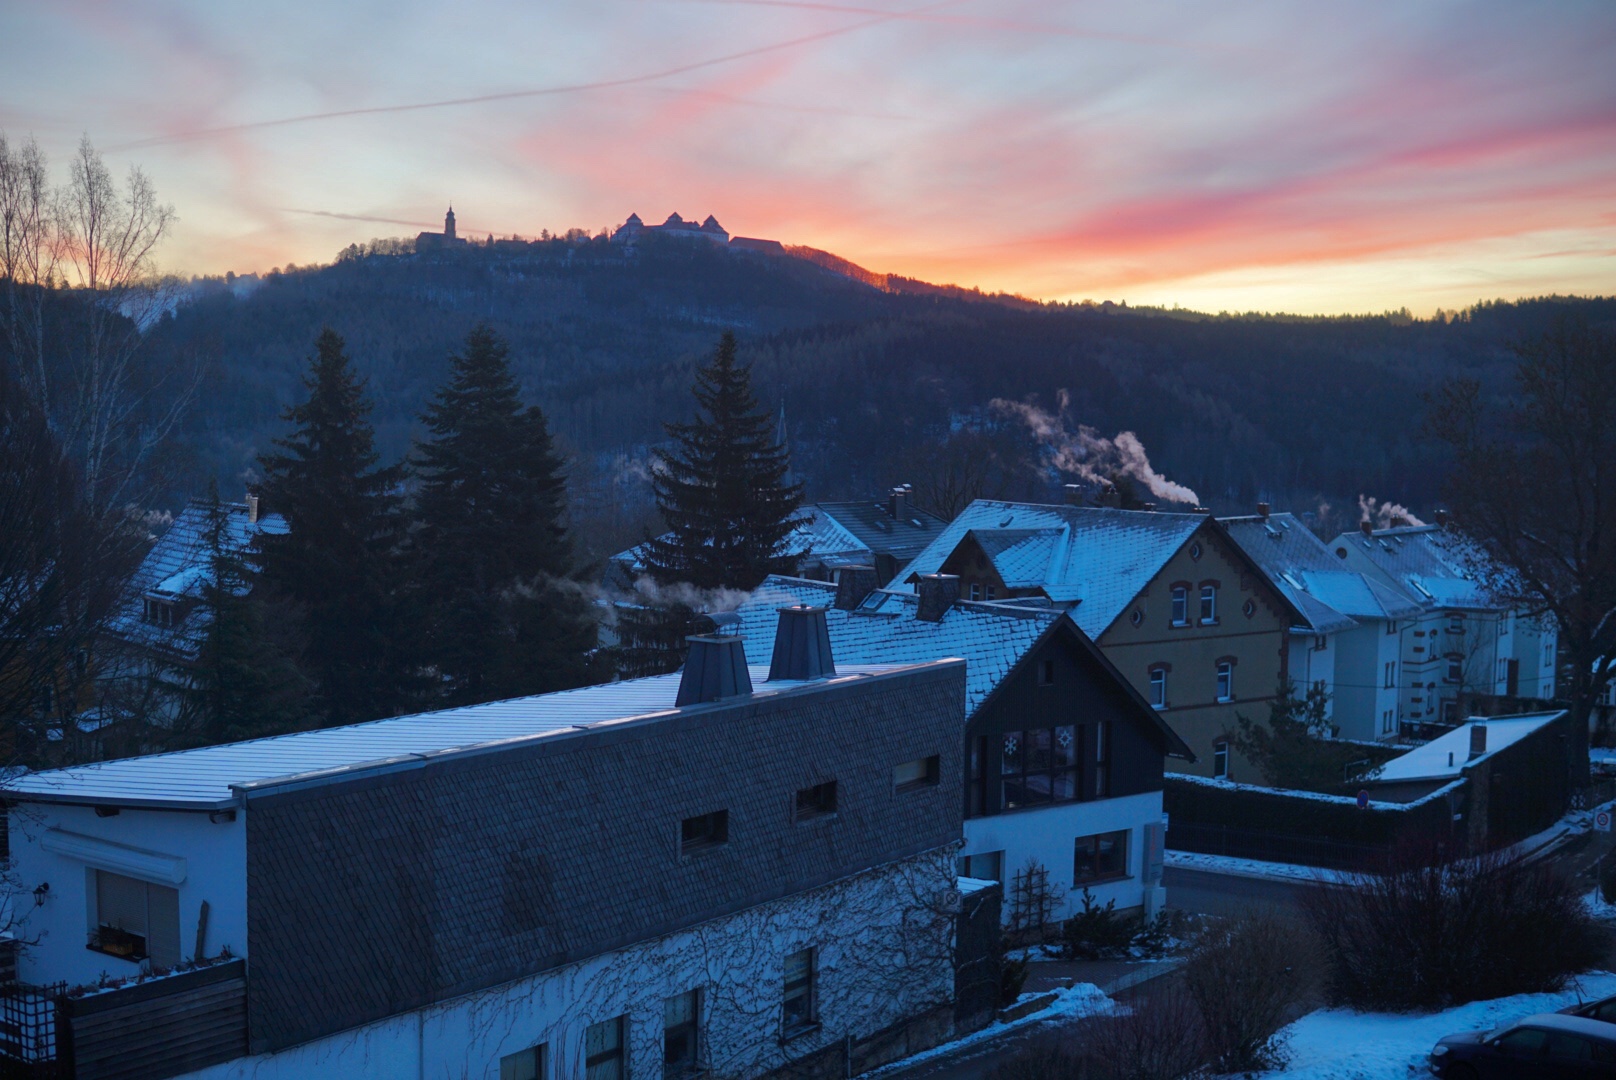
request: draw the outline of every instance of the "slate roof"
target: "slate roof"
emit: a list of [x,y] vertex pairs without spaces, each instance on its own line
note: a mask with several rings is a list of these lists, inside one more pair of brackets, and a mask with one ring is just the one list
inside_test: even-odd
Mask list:
[[[1007,573],[1022,581],[1035,581],[1052,601],[1077,605],[1069,612],[1075,623],[1092,638],[1101,635],[1209,516],[1204,514],[1157,513],[1100,508],[977,500],[970,505],[918,556],[900,571],[894,583],[904,588],[914,575],[937,572],[968,534],[973,534],[992,558],[1004,558],[1001,576]],[[1000,544],[999,535],[1024,534],[1014,543]]]
[[[210,503],[192,499],[157,540],[132,579],[123,602],[108,623],[108,631],[121,641],[194,655],[209,621],[205,610],[191,611],[176,628],[163,628],[143,621],[144,599],[148,594],[174,600],[198,600],[211,573],[208,538]],[[221,504],[226,518],[223,541],[235,551],[243,554],[258,533],[283,534],[288,530],[284,518],[277,514],[262,515],[257,523],[249,523],[245,504]]]
[[1507,605],[1492,598],[1482,578],[1489,564],[1484,554],[1469,548],[1462,535],[1435,525],[1384,528],[1366,536],[1361,532],[1343,532],[1329,546],[1332,552],[1341,549],[1349,553],[1340,557],[1365,570],[1423,609],[1499,610]]
[[1267,517],[1249,516],[1218,519],[1223,528],[1307,619],[1307,629],[1324,635],[1353,627],[1358,619],[1388,620],[1416,616],[1422,609],[1393,587],[1352,569],[1298,519],[1290,513],[1274,513]]
[[[235,806],[233,787],[286,777],[375,765],[385,761],[450,753],[522,739],[567,734],[588,726],[678,715],[674,702],[681,676],[672,674],[254,740],[23,774],[0,784],[0,792],[23,801],[89,802],[202,809]],[[838,678],[813,682],[767,682],[767,663],[751,671],[756,695],[833,685],[897,670],[904,665],[850,663],[838,667]]]
[[771,659],[779,608],[797,604],[825,607],[833,657],[838,665],[916,663],[946,658],[966,659],[966,717],[971,717],[982,702],[1063,613],[1057,610],[958,602],[936,623],[916,618],[918,597],[912,593],[876,589],[854,613],[834,608],[836,585],[773,575],[737,610],[749,664],[767,665]]

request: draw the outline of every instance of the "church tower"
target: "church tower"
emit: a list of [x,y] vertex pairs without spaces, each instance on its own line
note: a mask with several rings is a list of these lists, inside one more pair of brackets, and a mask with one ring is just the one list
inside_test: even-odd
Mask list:
[[448,210],[445,218],[444,237],[447,242],[453,242],[456,238],[456,229],[454,212],[451,206]]

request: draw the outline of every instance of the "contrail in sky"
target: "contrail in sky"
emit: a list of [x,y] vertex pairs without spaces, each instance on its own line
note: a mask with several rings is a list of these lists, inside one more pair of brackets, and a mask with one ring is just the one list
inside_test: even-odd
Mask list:
[[279,212],[318,216],[344,220],[391,224],[427,229],[435,229],[441,226],[441,222],[425,222],[366,215],[288,207],[281,208]]
[[887,13],[846,26],[645,74],[614,79],[406,104],[354,108],[227,125],[137,140],[109,147],[108,152],[123,151],[203,139],[215,136],[351,117],[409,112],[567,94],[639,85],[840,36],[961,1],[944,0],[912,11]]

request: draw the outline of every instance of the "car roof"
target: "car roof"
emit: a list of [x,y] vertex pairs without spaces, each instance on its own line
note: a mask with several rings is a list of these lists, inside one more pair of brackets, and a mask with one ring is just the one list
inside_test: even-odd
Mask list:
[[1530,1027],[1576,1034],[1594,1039],[1607,1044],[1616,1045],[1616,1024],[1595,1020],[1590,1018],[1554,1013],[1526,1017],[1508,1026],[1511,1030],[1522,1027]]
[[1606,997],[1581,1001],[1556,1011],[1562,1014],[1580,1014],[1607,1004],[1616,1003],[1616,994]]

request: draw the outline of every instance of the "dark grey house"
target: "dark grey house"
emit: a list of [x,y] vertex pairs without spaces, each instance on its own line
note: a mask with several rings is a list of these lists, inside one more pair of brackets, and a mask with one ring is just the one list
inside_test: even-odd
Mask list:
[[[841,1075],[843,1053],[872,1037],[911,1048],[944,1038],[954,1030],[955,925],[971,902],[956,887],[965,673],[962,662],[810,668],[791,660],[747,669],[740,640],[698,639],[684,673],[321,731],[20,776],[6,784],[16,871],[39,902],[24,914],[21,978],[32,984],[114,985],[82,999],[100,1020],[63,1020],[78,1062],[141,1051],[156,1063],[138,1076],[171,1076],[241,1056],[255,1077],[451,1075],[508,1079],[677,1075],[760,1076],[795,1065]],[[116,979],[154,973],[139,987]]]

